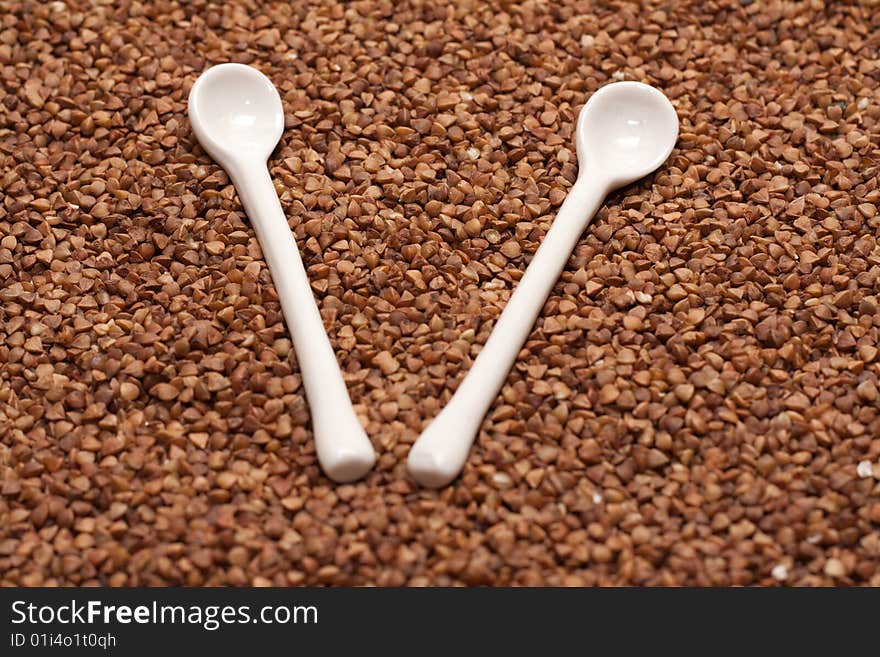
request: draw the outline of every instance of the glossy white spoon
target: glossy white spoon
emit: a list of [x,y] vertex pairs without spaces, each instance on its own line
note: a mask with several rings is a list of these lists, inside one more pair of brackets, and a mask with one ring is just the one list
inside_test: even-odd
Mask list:
[[576,130],[576,146],[579,165],[578,177],[546,236],[517,286],[485,345],[450,401],[417,440],[408,457],[408,468],[414,479],[424,486],[439,487],[450,483],[461,470],[486,412],[493,402],[546,300],[584,230],[608,193],[651,173],[665,161],[674,147],[678,133],[678,118],[669,100],[657,89],[638,82],[619,82],[605,86],[593,94],[580,113]]
[[294,238],[282,209],[266,164],[284,129],[284,112],[279,94],[269,79],[251,66],[229,63],[211,67],[198,78],[189,95],[188,111],[193,130],[202,147],[230,176],[257,236],[274,282],[295,349],[311,413],[318,458],[325,473],[338,483],[361,478],[375,462],[374,450],[355,414],[335,356],[326,333]]

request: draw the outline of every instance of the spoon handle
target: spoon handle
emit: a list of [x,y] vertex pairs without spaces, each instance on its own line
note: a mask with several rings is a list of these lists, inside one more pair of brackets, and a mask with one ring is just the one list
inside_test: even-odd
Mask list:
[[294,346],[310,408],[318,458],[325,473],[338,483],[359,479],[373,466],[375,452],[354,411],[334,353],[317,306],[296,244],[265,163],[252,163],[230,173],[245,210],[254,228],[274,283]]
[[589,180],[582,176],[571,189],[546,236],[516,287],[484,346],[450,401],[420,436],[411,450],[408,459],[408,468],[414,479],[424,486],[439,487],[450,483],[461,470],[485,415],[503,384],[548,296],[584,231],[607,193],[607,188],[599,179]]

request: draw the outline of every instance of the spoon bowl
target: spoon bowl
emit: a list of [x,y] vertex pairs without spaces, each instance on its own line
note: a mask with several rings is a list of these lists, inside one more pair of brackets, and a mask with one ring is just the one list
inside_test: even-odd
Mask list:
[[247,65],[232,63],[213,66],[200,76],[192,88],[189,97],[189,112],[197,139],[213,159],[224,167],[243,156],[250,156],[263,162],[267,159],[280,139],[284,128],[284,113],[281,99],[274,85],[263,73]]
[[647,175],[660,166],[670,155],[678,136],[678,118],[672,105],[662,92],[646,84],[630,81],[608,84],[594,93],[581,111],[577,122],[576,145],[581,176],[599,177],[607,180],[609,190],[621,187]]

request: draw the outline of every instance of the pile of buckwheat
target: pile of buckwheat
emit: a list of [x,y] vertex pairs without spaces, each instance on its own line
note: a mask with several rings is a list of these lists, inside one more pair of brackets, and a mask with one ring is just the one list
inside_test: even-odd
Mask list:
[[[0,585],[587,584],[880,584],[880,301],[880,165],[880,13],[876,2],[480,2],[459,0],[322,2],[0,1]],[[655,175],[610,197],[584,235],[486,420],[461,478],[439,492],[420,489],[406,475],[409,447],[461,381],[570,188],[577,172],[572,130],[577,111],[599,86],[619,79],[641,80],[662,89],[678,110],[682,130],[676,151]],[[273,79],[284,101],[287,129],[269,164],[357,410],[380,455],[376,469],[355,485],[334,485],[318,469],[299,370],[260,248],[227,177],[196,144],[186,116],[186,96],[201,70],[226,60],[252,64]]]

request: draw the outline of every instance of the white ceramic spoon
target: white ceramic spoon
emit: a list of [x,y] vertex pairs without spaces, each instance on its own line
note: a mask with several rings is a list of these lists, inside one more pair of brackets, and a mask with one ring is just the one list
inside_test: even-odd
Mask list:
[[211,67],[198,78],[189,95],[188,112],[194,133],[205,150],[230,176],[255,231],[275,285],[296,352],[311,413],[318,457],[324,471],[333,481],[344,482],[361,478],[375,462],[375,452],[355,414],[335,356],[326,333],[294,238],[282,209],[266,164],[284,129],[284,112],[279,94],[269,79],[251,66],[229,63]]
[[620,82],[607,85],[593,94],[580,113],[576,130],[576,146],[580,173],[551,227],[516,288],[485,345],[450,401],[417,440],[408,457],[408,468],[414,479],[424,486],[439,487],[450,483],[461,470],[484,417],[502,385],[548,296],[587,225],[608,193],[651,173],[665,161],[673,149],[678,133],[677,115],[669,100],[656,88],[637,82]]

